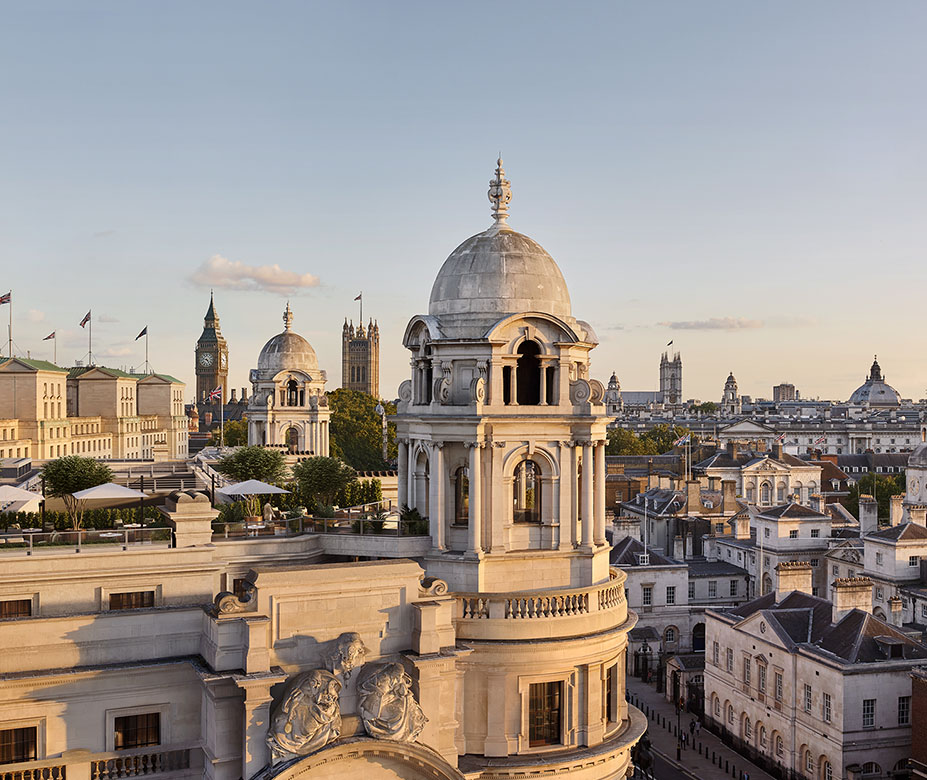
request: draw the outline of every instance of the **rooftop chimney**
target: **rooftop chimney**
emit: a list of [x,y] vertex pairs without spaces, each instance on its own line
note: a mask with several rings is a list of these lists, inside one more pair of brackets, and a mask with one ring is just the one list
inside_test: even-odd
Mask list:
[[703,510],[702,511],[700,484],[698,480],[686,480],[687,506],[687,510],[688,514],[701,514]]
[[772,449],[772,457],[776,460],[782,460],[783,456],[783,446],[782,442],[775,442]]
[[859,497],[859,516],[860,532],[861,536],[873,533],[878,530],[878,505],[876,500],[870,495],[862,493]]
[[901,628],[903,621],[902,600],[899,596],[894,596],[889,599],[890,611],[890,625]]
[[922,526],[927,526],[927,506],[920,504],[909,504],[908,509],[909,518],[910,522]]
[[778,564],[775,568],[777,576],[776,593],[776,603],[781,602],[791,591],[799,591],[810,595],[812,591],[812,568],[809,562],[801,561],[785,561]]
[[855,608],[871,614],[872,610],[872,581],[868,577],[837,578],[832,582],[833,594],[832,598],[833,608],[833,622],[836,623]]
[[902,523],[903,517],[903,504],[904,494],[899,494],[891,496],[890,503],[890,521],[892,526],[896,526]]
[[247,393],[247,389],[248,388],[244,387],[241,390],[241,396],[240,394],[241,403],[246,403],[248,397]]
[[237,398],[236,395],[237,391],[234,387],[231,390],[230,400],[229,398],[229,403],[233,404],[237,402]]
[[721,480],[722,500],[722,513],[725,515],[731,515],[738,511],[738,506],[736,500],[736,480]]

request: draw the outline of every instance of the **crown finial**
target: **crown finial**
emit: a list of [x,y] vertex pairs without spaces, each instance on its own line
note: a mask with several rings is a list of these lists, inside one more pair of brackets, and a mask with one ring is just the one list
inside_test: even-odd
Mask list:
[[283,315],[283,319],[285,326],[285,330],[290,331],[293,319],[293,315],[288,302],[287,302],[285,311]]
[[503,161],[500,154],[495,172],[495,178],[490,181],[488,196],[492,206],[492,213],[497,226],[505,225],[508,217],[508,205],[513,197],[510,183],[505,177],[505,172],[503,166]]

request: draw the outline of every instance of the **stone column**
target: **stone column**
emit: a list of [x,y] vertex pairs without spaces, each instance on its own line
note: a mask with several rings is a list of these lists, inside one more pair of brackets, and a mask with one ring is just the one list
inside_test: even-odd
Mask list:
[[504,396],[503,389],[503,373],[501,361],[491,361],[489,368],[489,395],[488,402],[493,405],[502,405]]
[[518,387],[517,386],[517,364],[512,362],[510,373],[510,405],[518,405],[517,396]]
[[504,672],[492,672],[488,672],[487,690],[487,736],[485,740],[483,752],[488,757],[500,757],[508,755],[508,741],[506,737],[506,676]]
[[504,527],[508,522],[508,514],[511,510],[512,500],[506,498],[502,475],[502,470],[505,442],[494,441],[490,450],[490,458],[491,478],[489,484],[491,492],[491,511],[487,514],[490,520],[489,537],[489,550],[497,552],[504,548]]
[[546,364],[542,364],[540,368],[540,388],[539,401],[540,405],[548,405],[547,392],[547,375],[548,367]]
[[251,679],[246,678],[235,682],[244,690],[242,729],[242,744],[241,777],[251,778],[269,764],[270,756],[267,741],[270,718],[270,705],[272,701],[270,687],[284,678],[276,677],[271,678]]
[[559,542],[559,549],[564,551],[571,550],[575,544],[575,520],[572,514],[572,495],[571,495],[573,456],[575,449],[570,441],[561,441],[559,448],[559,460],[560,474],[558,482],[558,492]]
[[469,538],[467,556],[480,558],[483,551],[482,544],[482,484],[481,442],[468,443],[469,451]]
[[445,539],[444,504],[444,488],[443,442],[433,442],[431,446],[431,455],[429,471],[429,516],[433,550],[442,551],[446,549]]
[[594,540],[597,545],[606,543],[605,532],[605,478],[606,474],[605,451],[605,441],[597,441],[594,446],[595,453],[594,459]]
[[397,503],[401,506],[408,494],[409,465],[408,460],[408,442],[404,439],[397,440],[398,458],[398,475],[397,498]]
[[417,454],[413,444],[413,440],[409,440],[407,456],[408,466],[408,472],[407,485],[408,495],[406,496],[407,504],[410,508],[417,508],[417,482],[418,478],[417,471]]
[[583,547],[589,549],[593,547],[593,527],[594,485],[593,444],[590,440],[582,441],[583,454],[582,461],[582,537],[581,542]]

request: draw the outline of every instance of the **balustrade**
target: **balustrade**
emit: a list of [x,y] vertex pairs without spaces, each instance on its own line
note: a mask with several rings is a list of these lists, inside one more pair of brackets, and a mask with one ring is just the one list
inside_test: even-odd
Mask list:
[[66,780],[66,766],[62,765],[47,765],[49,766],[26,767],[9,770],[0,770],[0,780]]
[[112,780],[171,772],[188,769],[190,765],[190,751],[187,749],[152,752],[135,752],[125,755],[119,754],[91,761],[91,780]]

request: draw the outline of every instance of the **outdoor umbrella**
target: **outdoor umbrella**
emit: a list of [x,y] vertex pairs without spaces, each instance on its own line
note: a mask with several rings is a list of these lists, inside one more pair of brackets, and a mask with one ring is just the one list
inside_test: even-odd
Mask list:
[[26,501],[44,498],[41,494],[36,493],[16,487],[8,485],[2,485],[0,488],[0,504],[12,502]]
[[112,499],[143,498],[147,498],[148,494],[113,483],[106,483],[94,487],[73,493],[74,498],[81,500]]
[[241,482],[235,483],[219,489],[220,492],[228,496],[249,496],[271,494],[285,494],[291,492],[289,491],[259,480],[252,479]]

